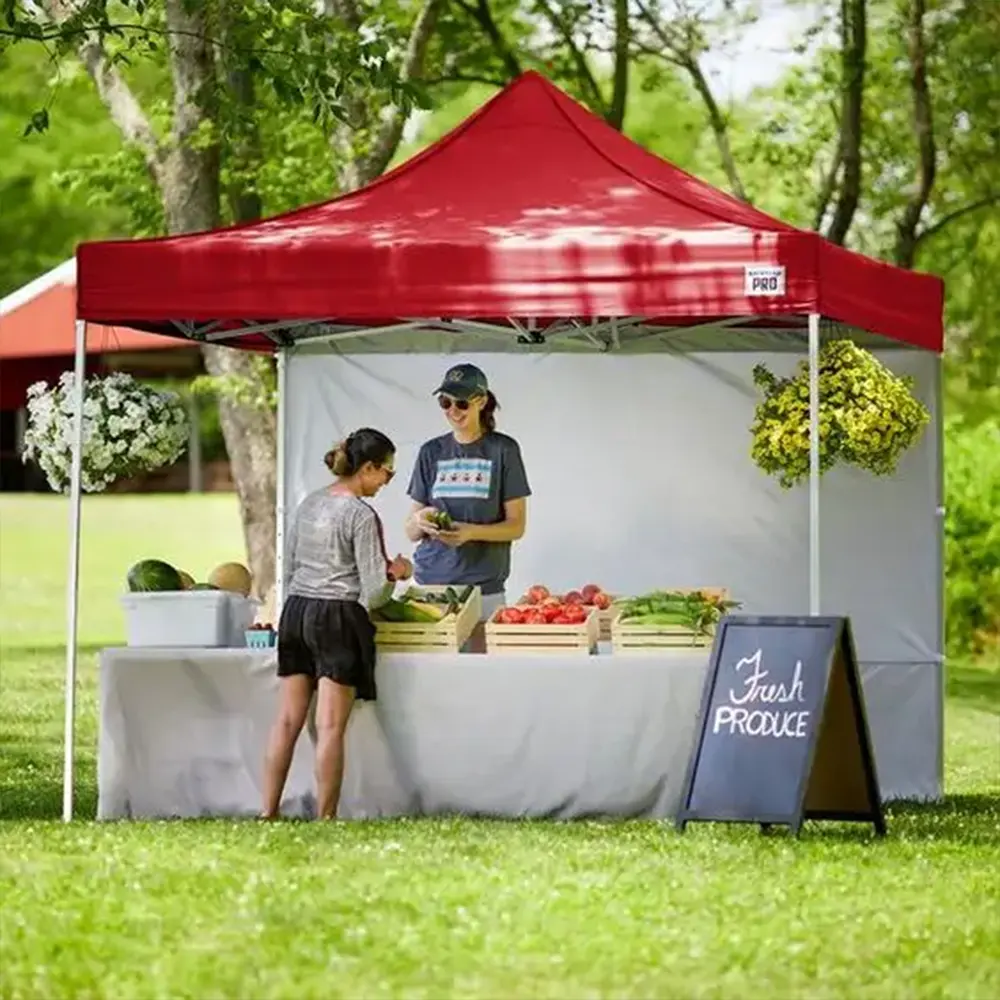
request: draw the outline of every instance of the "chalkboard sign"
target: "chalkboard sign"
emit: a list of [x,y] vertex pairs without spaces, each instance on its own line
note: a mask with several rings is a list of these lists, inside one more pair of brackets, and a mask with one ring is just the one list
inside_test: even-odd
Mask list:
[[700,715],[676,824],[681,831],[689,820],[759,822],[763,828],[786,823],[797,835],[805,818],[872,822],[878,835],[884,835],[885,827],[850,622],[844,617],[766,617],[727,615],[718,627],[703,693]]

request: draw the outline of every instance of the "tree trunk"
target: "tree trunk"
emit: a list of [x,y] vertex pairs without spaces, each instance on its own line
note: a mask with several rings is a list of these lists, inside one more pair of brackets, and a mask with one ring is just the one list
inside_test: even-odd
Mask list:
[[[277,431],[275,415],[271,410],[238,404],[225,396],[219,396],[220,420],[239,502],[247,554],[254,583],[254,594],[265,601],[272,592],[275,582]],[[252,362],[252,356],[246,352],[217,346],[206,346],[202,349],[207,371],[214,376],[233,376],[253,380],[258,377]]]
[[918,226],[933,189],[936,174],[937,158],[930,93],[927,77],[927,62],[924,32],[925,0],[910,0],[907,21],[908,50],[911,73],[911,89],[913,104],[913,126],[918,149],[918,178],[915,190],[908,201],[897,225],[897,238],[894,257],[896,265],[909,269],[913,267],[917,248]]
[[840,151],[843,167],[842,179],[827,238],[840,245],[844,244],[860,199],[862,166],[862,121],[866,52],[866,35],[867,23],[866,0],[841,0],[841,53],[842,71],[841,90]]
[[630,28],[630,14],[628,0],[615,0],[615,25],[613,89],[611,102],[606,121],[622,132],[627,108],[631,35]]
[[[215,66],[206,28],[204,7],[190,4],[185,0],[166,0],[165,9],[170,39],[170,57],[174,88],[174,113],[170,149],[163,161],[161,190],[169,232],[180,233],[212,229],[220,224],[220,158],[218,145],[196,140],[202,127],[213,122],[217,97]],[[264,598],[273,588],[275,568],[275,504],[276,422],[273,413],[223,397],[219,399],[220,421],[239,500],[248,560],[256,596]],[[250,353],[207,344],[202,350],[208,372],[252,381],[259,378]]]

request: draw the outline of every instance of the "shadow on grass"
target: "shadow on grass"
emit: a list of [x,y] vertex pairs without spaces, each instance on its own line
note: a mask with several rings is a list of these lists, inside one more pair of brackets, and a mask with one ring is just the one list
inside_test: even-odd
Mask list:
[[[0,643],[0,657],[13,657],[42,655],[61,659],[65,659],[66,641],[53,641],[39,642]],[[103,649],[124,645],[120,638],[116,640],[77,642],[78,661],[89,656],[97,656]]]
[[[25,739],[7,735],[0,747],[1,766],[0,771],[0,821],[21,820],[52,820],[62,818],[62,762],[50,741]],[[96,816],[97,795],[96,782],[96,763],[92,753],[85,752],[76,755],[74,764],[75,780],[74,813],[78,818],[91,819]]]
[[965,844],[1000,844],[1000,793],[994,794],[971,794],[947,796],[942,801],[933,803],[893,802],[887,809],[887,820],[890,834],[905,840],[945,840]]
[[[870,844],[875,848],[880,844],[896,843],[948,842],[972,846],[1000,844],[1000,792],[996,795],[976,794],[950,796],[939,802],[894,801],[884,806],[887,834],[885,838],[877,837],[872,823],[806,820],[801,833],[801,841],[817,843]],[[769,839],[791,839],[792,835],[788,827],[775,826],[764,835]]]
[[1000,666],[988,666],[984,664],[960,664],[949,664],[946,671],[947,689],[948,697],[980,711],[1000,715]]

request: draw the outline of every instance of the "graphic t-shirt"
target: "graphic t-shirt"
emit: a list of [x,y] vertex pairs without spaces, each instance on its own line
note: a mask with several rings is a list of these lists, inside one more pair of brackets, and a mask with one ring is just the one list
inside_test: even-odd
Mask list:
[[[428,441],[421,447],[407,493],[415,502],[445,510],[454,521],[478,524],[495,524],[505,520],[504,503],[531,495],[519,447],[514,438],[493,431],[472,444],[460,444],[450,433]],[[414,557],[414,575],[417,582],[423,584],[467,584],[480,586],[484,594],[498,593],[503,590],[510,568],[510,542],[472,542],[453,548],[433,538],[424,538],[417,547]]]

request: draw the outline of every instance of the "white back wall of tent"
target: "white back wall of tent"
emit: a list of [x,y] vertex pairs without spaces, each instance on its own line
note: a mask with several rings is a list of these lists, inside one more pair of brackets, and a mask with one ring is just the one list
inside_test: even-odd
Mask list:
[[[594,581],[612,592],[633,593],[664,586],[726,586],[749,613],[808,614],[808,500],[805,486],[786,492],[751,463],[749,426],[757,399],[750,372],[757,361],[788,373],[799,358],[791,354],[712,353],[697,354],[485,353],[465,355],[485,369],[501,404],[498,428],[519,440],[532,489],[526,537],[515,547],[507,596],[513,600],[534,581],[562,591]],[[939,361],[935,356],[904,349],[876,352],[895,372],[914,376],[917,393],[936,417],[892,478],[877,478],[860,471],[837,469],[823,477],[821,509],[822,612],[852,617],[884,797],[931,798],[941,794],[942,688],[941,640],[940,453],[936,420]],[[420,443],[448,429],[431,395],[455,354],[340,353],[326,345],[298,347],[289,357],[286,386],[286,517],[291,518],[304,495],[330,481],[321,458],[333,443],[361,425],[382,429],[397,443],[397,478],[376,500],[391,552],[412,550],[401,528],[410,503],[405,491]]]

